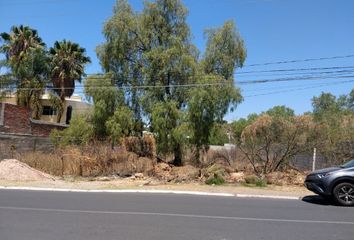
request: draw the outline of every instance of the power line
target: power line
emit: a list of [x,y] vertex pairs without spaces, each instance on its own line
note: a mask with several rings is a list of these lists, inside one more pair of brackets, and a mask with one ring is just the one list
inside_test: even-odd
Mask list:
[[[197,87],[202,86],[200,87],[209,86],[213,86],[230,85],[233,83],[231,82],[221,82],[217,83],[210,83],[192,84],[188,84],[168,85],[149,85],[129,86],[87,86],[88,88],[99,89],[101,88],[104,89],[110,88],[115,89],[136,89],[155,88],[166,88],[191,87]],[[77,86],[75,87],[53,88],[49,87],[48,90],[62,90],[60,89],[69,90],[74,90],[77,88],[85,88],[85,86]],[[42,88],[16,88],[19,90],[40,90],[44,88]]]
[[281,72],[285,72],[302,71],[310,71],[325,70],[329,70],[346,69],[354,69],[354,66],[335,66],[331,67],[325,67],[307,68],[300,68],[282,69],[277,69],[265,70],[251,71],[239,72],[235,74],[241,74],[258,73],[266,73]]
[[[304,90],[317,88],[327,86],[331,86],[345,84],[354,82],[354,80],[347,80],[349,81],[344,81],[333,83],[320,84],[320,85],[304,87],[296,88],[292,88],[284,90],[278,91],[274,91],[266,93],[249,95],[243,96],[245,98],[250,98],[254,97],[271,95],[285,93],[289,92],[300,91]],[[77,107],[75,109],[84,110],[88,110],[91,108],[87,107]],[[89,104],[88,102],[85,103]],[[91,106],[93,106],[92,104]]]
[[273,82],[280,82],[299,81],[307,81],[318,80],[331,79],[350,78],[354,78],[354,75],[349,75],[345,76],[339,75],[335,75],[331,76],[321,76],[305,77],[301,77],[285,78],[273,79],[261,80],[243,81],[237,81],[238,85],[260,84],[268,83]]
[[323,71],[305,72],[299,72],[281,73],[271,73],[267,74],[267,73],[262,74],[258,74],[240,75],[235,76],[239,79],[253,77],[271,77],[290,76],[296,76],[300,75],[305,76],[312,76],[317,75],[332,74],[336,73],[339,74],[343,74],[354,73],[354,69],[352,70],[348,70],[330,71]]
[[[283,81],[295,81],[325,79],[335,78],[339,78],[344,77],[342,78],[354,77],[353,75],[342,76],[345,74],[354,73],[354,71],[333,71],[331,72],[322,72],[318,74],[327,74],[327,76],[317,75],[319,76],[310,76],[302,75],[294,77],[278,78],[265,79],[253,80],[236,80],[236,84],[240,85],[249,84],[263,83]],[[206,84],[191,84],[169,85],[151,85],[129,86],[117,86],[117,88],[154,88],[179,87],[186,87],[200,85],[200,86],[207,85],[219,85],[228,84],[231,82],[224,81],[222,82],[218,82]],[[220,79],[220,77],[212,76],[204,76],[205,79]],[[88,85],[90,88],[101,87],[101,85]],[[86,86],[81,85],[76,87],[78,88],[83,88]],[[117,83],[115,79],[110,79],[114,83],[112,84]],[[108,79],[110,78],[96,78],[99,79]]]
[[345,81],[334,83],[329,83],[316,86],[306,87],[292,89],[279,91],[275,91],[267,93],[259,94],[250,95],[244,96],[244,98],[248,98],[260,96],[272,95],[277,94],[290,92],[297,91],[305,90],[310,89],[326,86],[338,85],[343,84],[354,82],[354,80],[348,80],[350,81]]
[[[261,96],[271,95],[285,93],[289,92],[298,91],[304,90],[317,88],[327,86],[331,86],[345,84],[354,82],[354,80],[346,80],[348,81],[344,81],[332,83],[319,84],[319,85],[303,87],[291,88],[279,91],[274,91],[266,93],[249,95],[245,95],[244,98],[249,98]],[[76,107],[75,109],[85,110],[89,110],[89,107]],[[88,102],[85,103],[89,104]],[[93,106],[92,104],[91,106]]]
[[[328,82],[326,83],[321,82],[319,83],[314,83],[312,82],[308,84],[306,83],[299,85],[300,84],[295,85],[277,86],[273,86],[265,88],[259,88],[245,89],[241,89],[242,93],[255,92],[270,91],[282,89],[294,89],[302,87],[322,86],[324,84],[329,84]],[[332,84],[337,83],[335,82]],[[333,80],[335,81],[337,80]],[[333,83],[329,83],[331,84]]]
[[265,66],[270,65],[274,65],[292,63],[303,62],[316,61],[329,60],[338,59],[349,58],[353,58],[354,56],[354,54],[350,54],[350,55],[326,57],[316,58],[301,59],[291,60],[280,61],[272,62],[260,63],[244,65],[244,67]]
[[[97,85],[85,86],[87,87],[93,89],[106,89],[108,88],[125,90],[130,89],[138,89],[161,88],[168,88],[191,87],[197,87],[220,86],[224,86],[231,85],[234,83],[225,81],[224,82],[206,83],[182,84],[172,85],[147,85],[125,86],[107,86]],[[240,85],[261,84],[273,82],[306,81],[314,80],[335,79],[350,78],[354,78],[354,75],[348,75],[344,76],[336,74],[338,75],[322,76],[314,76],[310,77],[306,76],[304,77],[282,78],[269,79],[259,80],[251,80],[237,81],[235,84]],[[86,87],[81,85],[81,86],[61,88],[47,87],[49,91],[50,90],[62,90],[60,89],[68,90],[72,90],[85,88]],[[41,90],[44,88],[17,88],[13,87],[13,89],[24,90]],[[1,88],[4,89],[10,89],[8,88]]]
[[[330,67],[326,67],[306,68],[294,68],[276,69],[264,70],[246,71],[242,71],[242,69],[239,70],[241,71],[236,71],[236,75],[250,74],[255,73],[264,73],[283,72],[287,72],[302,71],[306,71],[325,70],[329,70],[348,69],[354,69],[354,66],[332,66]],[[106,73],[87,73],[86,76],[95,79],[101,79],[106,77],[105,74]],[[194,75],[191,77],[197,77],[204,76],[206,75]]]

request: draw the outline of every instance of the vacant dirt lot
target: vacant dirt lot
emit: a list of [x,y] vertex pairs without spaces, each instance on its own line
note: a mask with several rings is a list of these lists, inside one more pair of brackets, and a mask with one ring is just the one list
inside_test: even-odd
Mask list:
[[[112,176],[108,177],[54,177],[29,166],[24,163],[14,159],[0,161],[0,186],[7,187],[31,187],[54,188],[96,190],[99,189],[136,189],[159,190],[199,191],[210,192],[236,193],[272,195],[303,196],[312,194],[303,187],[299,185],[285,185],[281,186],[277,185],[269,185],[265,187],[248,187],[243,185],[238,179],[242,174],[239,173],[231,174],[230,179],[234,178],[235,181],[231,181],[221,186],[206,185],[199,179],[200,171],[192,166],[187,166],[176,168],[172,168],[166,164],[160,164],[155,172],[156,176],[152,177],[141,173],[136,173],[129,177]],[[173,176],[174,181],[168,181]]]

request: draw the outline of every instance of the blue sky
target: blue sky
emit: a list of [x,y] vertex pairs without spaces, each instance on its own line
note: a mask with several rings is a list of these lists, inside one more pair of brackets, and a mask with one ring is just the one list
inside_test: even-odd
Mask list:
[[[235,21],[247,47],[248,55],[245,68],[236,71],[235,77],[236,81],[246,81],[284,77],[284,75],[274,75],[268,73],[238,74],[247,71],[258,71],[263,70],[325,67],[342,66],[354,66],[354,58],[349,58],[302,62],[252,67],[247,65],[288,60],[340,56],[354,54],[354,1],[350,0],[250,0],[183,0],[189,11],[188,22],[191,28],[194,43],[203,52],[205,45],[203,34],[204,29],[222,25],[224,21],[231,19]],[[94,73],[102,71],[95,53],[95,47],[104,40],[102,33],[103,24],[112,14],[112,10],[115,0],[0,0],[0,32],[9,31],[11,26],[21,24],[28,25],[38,30],[40,35],[48,46],[52,46],[55,40],[67,39],[78,43],[85,48],[92,61],[86,68],[86,73]],[[323,91],[338,95],[348,93],[354,86],[354,82],[348,82],[352,77],[308,81],[275,82],[263,84],[240,85],[244,100],[233,113],[229,113],[225,118],[228,121],[242,117],[254,112],[258,113],[266,110],[275,105],[285,105],[294,109],[298,115],[311,109],[311,98]],[[142,10],[143,0],[129,0],[133,8],[138,11]]]

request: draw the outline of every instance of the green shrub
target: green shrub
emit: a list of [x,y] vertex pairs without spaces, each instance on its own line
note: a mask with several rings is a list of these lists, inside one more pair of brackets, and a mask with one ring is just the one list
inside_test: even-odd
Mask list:
[[92,139],[93,135],[93,128],[91,124],[87,122],[86,118],[82,116],[76,116],[74,115],[70,123],[70,126],[66,129],[62,131],[55,129],[51,132],[50,137],[51,141],[57,146],[59,145],[63,146],[70,145],[82,145],[86,144]]
[[255,183],[256,186],[259,187],[266,187],[267,185],[267,183],[265,179],[257,179]]
[[266,187],[267,186],[267,182],[266,179],[262,179],[254,175],[249,175],[245,177],[245,181],[244,185],[247,186]]
[[258,176],[253,175],[249,175],[245,177],[245,183],[248,184],[256,184],[257,180],[260,180],[256,177]]
[[206,180],[205,183],[209,185],[221,185],[225,183],[225,179],[221,176],[218,174],[214,174],[214,176]]

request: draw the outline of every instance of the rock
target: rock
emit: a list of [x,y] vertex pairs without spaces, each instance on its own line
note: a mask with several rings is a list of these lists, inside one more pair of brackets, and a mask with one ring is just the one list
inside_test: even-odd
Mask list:
[[240,182],[244,182],[245,178],[245,176],[244,172],[233,172],[231,173],[230,174],[229,181],[238,183]]
[[98,180],[96,181],[108,181],[112,180],[108,177],[100,177],[96,179]]
[[142,173],[136,173],[135,172],[134,177],[140,179],[144,178],[144,174]]

